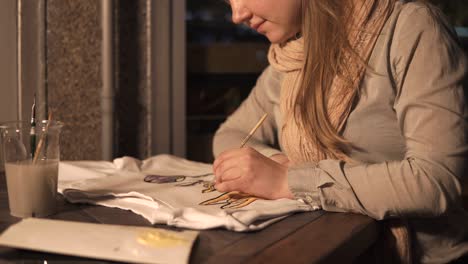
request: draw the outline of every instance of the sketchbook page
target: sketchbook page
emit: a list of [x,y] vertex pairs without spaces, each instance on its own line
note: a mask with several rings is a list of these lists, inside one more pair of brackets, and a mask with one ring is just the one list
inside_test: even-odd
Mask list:
[[0,245],[10,247],[52,253],[107,260],[137,263],[188,263],[192,246],[198,234],[198,231],[172,231],[149,227],[141,227],[114,225],[97,224],[55,220],[28,218],[10,227],[0,235]]

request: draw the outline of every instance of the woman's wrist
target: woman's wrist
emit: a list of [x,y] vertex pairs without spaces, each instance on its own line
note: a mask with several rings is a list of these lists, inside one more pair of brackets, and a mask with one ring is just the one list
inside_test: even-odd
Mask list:
[[288,167],[290,162],[287,156],[283,154],[277,154],[270,156],[270,160],[271,159],[276,162],[280,164]]
[[270,198],[273,199],[279,199],[283,198],[294,199],[294,196],[289,187],[288,176],[288,166],[279,163],[275,161],[278,164],[274,165],[278,168],[274,170],[279,174],[281,180],[278,183],[280,184],[275,188],[273,188],[274,192],[272,193]]

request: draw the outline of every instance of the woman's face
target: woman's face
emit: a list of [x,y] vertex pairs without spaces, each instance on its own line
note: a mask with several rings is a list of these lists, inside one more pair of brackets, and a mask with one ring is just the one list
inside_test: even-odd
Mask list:
[[302,0],[229,0],[232,11],[232,21],[237,24],[244,23],[261,34],[265,35],[272,43],[282,43],[295,36],[296,33],[300,32],[301,26],[301,6]]

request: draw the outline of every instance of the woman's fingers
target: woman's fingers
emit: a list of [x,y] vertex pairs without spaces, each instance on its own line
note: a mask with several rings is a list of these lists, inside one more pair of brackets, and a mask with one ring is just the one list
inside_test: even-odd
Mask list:
[[221,163],[225,160],[236,156],[238,155],[238,149],[233,149],[221,153],[215,160],[213,164],[213,170],[215,171],[219,165]]
[[236,185],[232,182],[234,181],[229,181],[231,182],[220,182],[215,184],[215,189],[220,192],[228,192],[234,190],[233,186],[235,186]]
[[236,165],[241,158],[250,155],[254,154],[256,151],[249,147],[243,147],[245,148],[234,149],[226,151],[220,154],[213,164],[213,171],[216,175],[219,170],[221,165],[224,169],[223,170],[229,169],[229,168]]
[[245,187],[244,180],[243,182],[242,178],[238,178],[233,180],[219,183],[216,184],[215,187],[219,192],[224,192],[235,191],[246,192]]
[[215,170],[214,168],[214,173],[217,177],[220,176],[221,176],[226,172],[234,168],[238,168],[238,169],[242,168],[242,157],[232,157],[232,158],[221,160],[223,161],[219,162],[216,168]]
[[216,182],[225,182],[234,180],[239,178],[242,177],[242,169],[234,166],[224,170],[223,171],[223,172],[219,174],[215,174],[216,180]]
[[222,163],[224,160],[233,158],[239,155],[241,149],[232,149],[223,152],[217,157],[213,164],[213,171],[216,171],[220,163]]

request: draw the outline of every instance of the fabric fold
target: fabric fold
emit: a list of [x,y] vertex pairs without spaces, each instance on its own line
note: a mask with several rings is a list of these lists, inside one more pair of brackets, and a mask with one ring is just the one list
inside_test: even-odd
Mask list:
[[228,192],[222,193],[215,190],[212,184],[213,177],[211,164],[195,162],[169,155],[158,155],[142,161],[128,157],[119,158],[112,162],[102,161],[80,161],[60,162],[58,189],[70,203],[87,203],[129,210],[140,215],[153,224],[162,224],[193,229],[225,228],[229,230],[240,231],[248,231],[261,229],[295,212],[312,211],[311,207],[300,201],[287,199],[273,200],[265,200],[238,192]]

